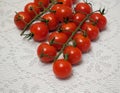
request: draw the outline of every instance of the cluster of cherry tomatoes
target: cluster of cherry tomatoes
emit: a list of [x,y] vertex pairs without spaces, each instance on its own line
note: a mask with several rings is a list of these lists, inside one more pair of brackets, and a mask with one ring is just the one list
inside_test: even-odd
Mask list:
[[[94,13],[91,4],[87,2],[79,2],[75,4],[76,0],[50,0],[52,1],[46,0],[34,0],[34,2],[31,2],[25,5],[24,10],[25,11],[17,12],[14,18],[14,21],[19,30],[24,30],[24,28],[30,24],[30,28],[29,26],[30,32],[29,34],[22,34],[26,37],[30,39],[33,37],[34,41],[40,42],[42,43],[38,46],[37,53],[37,54],[42,63],[47,63],[54,62],[53,65],[53,71],[56,76],[60,78],[66,78],[70,76],[72,72],[72,65],[75,65],[80,63],[82,58],[82,53],[88,52],[90,50],[91,42],[97,39],[99,35],[99,32],[105,29],[107,21],[105,16],[103,15],[104,13],[104,9],[101,11],[99,10],[95,12]],[[63,54],[63,58],[58,59],[61,54]]]

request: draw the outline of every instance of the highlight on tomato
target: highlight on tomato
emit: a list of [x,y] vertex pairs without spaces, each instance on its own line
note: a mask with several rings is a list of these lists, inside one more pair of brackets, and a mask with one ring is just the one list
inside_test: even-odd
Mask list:
[[61,32],[60,33],[58,32],[53,32],[49,35],[48,39],[48,43],[49,41],[50,45],[54,46],[58,51],[62,48],[63,44],[67,42],[66,41],[68,40],[68,37],[66,36],[67,35]]
[[16,15],[14,17],[14,22],[18,29],[23,30],[25,27],[32,19],[31,16],[26,12],[22,11],[20,12],[16,12]]
[[45,24],[47,23],[42,22],[38,22],[33,24],[32,24],[30,28],[30,31],[34,40],[38,42],[46,40],[48,36],[49,30],[47,25]]
[[79,64],[81,61],[82,57],[82,53],[79,48],[72,46],[68,46],[64,49],[63,54],[65,58],[66,56],[66,60],[67,60],[73,65]]
[[44,63],[49,63],[53,61],[57,53],[57,50],[52,46],[46,43],[42,43],[38,46],[37,50],[37,54],[40,60]]
[[60,59],[56,60],[53,64],[53,71],[56,76],[57,77],[63,79],[70,77],[72,73],[72,67],[70,63],[68,63],[70,62],[65,60],[65,59]]

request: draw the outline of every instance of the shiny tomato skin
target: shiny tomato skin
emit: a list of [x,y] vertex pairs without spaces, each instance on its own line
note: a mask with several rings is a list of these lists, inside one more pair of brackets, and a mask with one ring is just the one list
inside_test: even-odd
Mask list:
[[105,29],[107,22],[107,21],[106,17],[99,13],[96,13],[92,14],[90,18],[92,22],[96,22],[96,26],[101,30]]
[[73,16],[73,20],[77,26],[78,25],[79,25],[82,20],[87,16],[81,13],[75,13]]
[[63,54],[66,55],[64,54],[68,55],[68,59],[67,59],[72,65],[76,65],[76,64],[80,63],[82,57],[82,53],[79,48],[71,46],[67,46],[64,50]]
[[61,33],[57,32],[53,32],[49,35],[48,40],[50,44],[53,39],[53,43],[51,45],[55,47],[58,51],[62,48],[63,44],[67,41],[68,38],[64,33],[60,32]]
[[99,35],[99,28],[98,27],[86,22],[87,23],[84,23],[83,27],[82,25],[82,29],[84,32],[85,30],[90,40],[92,40],[92,41],[97,39]]
[[73,38],[74,42],[75,40],[76,46],[77,47],[82,51],[82,53],[88,52],[90,50],[91,42],[89,38],[84,36],[80,33],[77,33]]
[[47,23],[49,30],[55,30],[57,28],[58,22],[55,15],[52,13],[47,13],[49,14],[45,14],[42,18],[48,21]]
[[40,12],[40,7],[39,9],[36,3],[29,2],[31,3],[26,4],[24,8],[24,11],[28,13],[31,17],[32,18],[34,18],[36,15],[37,14],[41,13]]
[[90,14],[92,10],[92,9],[89,4],[84,2],[81,2],[77,4],[75,8],[75,11],[78,12],[85,14]]
[[32,20],[32,19],[28,13],[26,12],[18,12],[14,17],[14,22],[18,29],[23,30],[24,28],[27,24],[28,23]]
[[44,63],[49,63],[53,61],[57,53],[56,49],[52,46],[48,45],[50,44],[45,43],[41,43],[38,47],[37,50],[37,54],[40,60]]
[[42,41],[47,39],[49,31],[48,26],[43,22],[39,22],[32,24],[30,28],[30,30],[33,35],[33,39],[38,42]]
[[69,22],[67,23],[63,23],[61,27],[62,32],[66,34],[69,38],[72,33],[73,32],[74,32],[77,27],[75,23],[73,22]]
[[70,76],[72,73],[72,68],[71,64],[67,61],[63,59],[60,59],[56,60],[53,64],[53,71],[56,76],[57,77],[63,79],[70,77]]
[[58,10],[59,9],[64,5],[60,4],[56,4],[52,6],[51,9],[51,10],[55,12],[52,12],[56,17],[58,21],[59,22],[58,18],[56,14],[56,10],[57,12]]
[[62,2],[62,4],[66,5],[64,6],[72,7],[72,0],[57,0],[57,2]]
[[55,14],[57,18],[59,21],[60,22],[64,22],[66,18],[67,19],[70,19],[72,16],[72,9],[70,7],[63,5],[58,9],[57,10]]
[[62,4],[56,4],[52,6],[51,9],[52,10],[56,11],[61,8]]

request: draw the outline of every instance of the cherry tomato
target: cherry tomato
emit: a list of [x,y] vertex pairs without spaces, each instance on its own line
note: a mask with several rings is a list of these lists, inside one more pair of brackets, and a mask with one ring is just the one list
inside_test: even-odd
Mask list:
[[43,43],[39,45],[37,50],[37,54],[40,60],[45,63],[49,63],[49,62],[53,61],[53,60],[57,53],[56,49],[52,46],[50,46],[50,45],[46,43]]
[[51,33],[48,39],[49,43],[53,46],[59,51],[62,47],[65,42],[66,42],[68,38],[65,34],[61,32],[62,33],[54,32],[52,33]]
[[75,41],[77,47],[83,52],[88,52],[90,48],[91,44],[91,42],[89,38],[84,36],[80,33],[78,33],[74,36],[73,40]]
[[42,18],[46,20],[47,21],[49,21],[47,23],[49,30],[55,30],[57,28],[58,22],[55,15],[52,13],[47,13],[49,14],[45,14]]
[[75,13],[73,16],[73,20],[77,26],[78,25],[79,25],[82,20],[86,17],[84,14],[80,13]]
[[72,16],[72,9],[70,7],[63,5],[58,9],[57,10],[55,14],[58,20],[61,22],[65,21],[65,19],[70,19]]
[[73,32],[74,32],[77,27],[75,23],[73,22],[69,22],[67,23],[63,23],[61,27],[62,32],[64,33],[69,37],[72,33]]
[[85,14],[90,14],[92,10],[92,9],[88,3],[81,2],[77,4],[75,8],[75,11],[78,12]]
[[34,18],[38,13],[39,15],[40,9],[37,5],[38,4],[34,3],[30,2],[31,3],[26,4],[24,8],[24,11],[28,13],[31,17],[32,18]]
[[67,60],[73,65],[77,64],[81,61],[82,55],[82,54],[79,48],[71,46],[67,46],[64,50],[63,54],[66,55],[68,55],[68,59]]
[[62,2],[62,4],[66,5],[64,6],[72,7],[72,0],[57,0],[57,2]]
[[99,13],[95,13],[93,14],[92,14],[90,18],[92,22],[95,22],[98,28],[101,30],[105,29],[107,21],[106,17]]
[[98,27],[88,23],[86,23],[82,26],[82,30],[87,32],[87,34],[90,40],[96,40],[98,38],[99,32],[99,28]]
[[59,9],[61,9],[59,8],[63,5],[61,4],[56,4],[52,6],[51,10],[57,11]]
[[70,63],[67,61],[63,59],[58,59],[58,60],[54,62],[53,67],[53,71],[54,73],[57,77],[62,79],[67,78],[71,75],[72,71],[72,67]]
[[[34,0],[34,1],[40,8],[43,9],[43,7],[48,7],[49,4],[50,3],[50,0]],[[40,4],[40,3],[42,3]],[[41,5],[42,4],[42,6]],[[43,6],[43,7],[42,7]]]
[[52,6],[51,9],[53,11],[55,11],[55,12],[52,13],[56,16],[57,20],[58,20],[56,13],[57,10],[58,12],[58,9],[60,9],[62,5],[63,4],[56,4]]
[[38,23],[33,23],[35,24],[31,25],[30,30],[33,35],[34,40],[40,42],[38,41],[42,41],[46,39],[48,35],[49,30],[47,26],[44,22],[36,22]]
[[30,16],[27,12],[20,12],[16,13],[16,15],[14,17],[14,22],[18,29],[23,30],[26,25],[26,24],[30,22],[32,18]]

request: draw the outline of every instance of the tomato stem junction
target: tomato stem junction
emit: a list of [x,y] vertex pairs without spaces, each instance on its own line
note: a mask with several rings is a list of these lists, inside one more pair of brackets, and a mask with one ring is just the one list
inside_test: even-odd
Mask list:
[[86,15],[86,16],[79,24],[77,28],[76,28],[74,32],[73,31],[71,35],[63,46],[58,54],[54,59],[54,63],[56,61],[63,52],[65,48],[72,39],[73,37],[77,32],[78,30],[79,32],[79,30],[86,20],[88,20],[90,16],[94,13],[99,11],[98,9],[97,11],[91,12],[91,13]]
[[27,24],[26,25],[21,34],[20,33],[21,37],[28,28],[29,28],[32,23],[44,14],[49,11],[51,7],[55,4],[57,3],[53,0],[52,0],[51,4],[46,8],[45,7],[44,11],[39,14],[38,14]]

